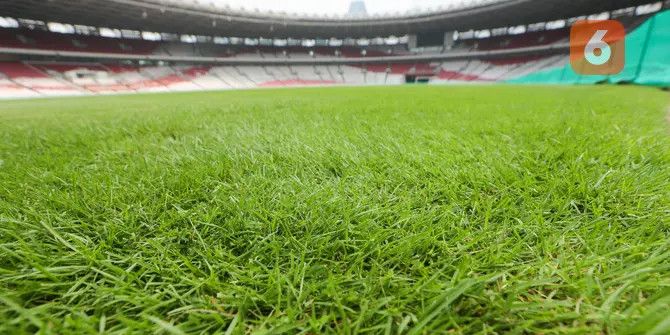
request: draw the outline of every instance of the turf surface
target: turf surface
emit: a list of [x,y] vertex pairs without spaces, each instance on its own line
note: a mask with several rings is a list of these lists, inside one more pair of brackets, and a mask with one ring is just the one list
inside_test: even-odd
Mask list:
[[669,334],[670,326],[670,132],[665,117],[668,95],[654,89],[622,87],[413,87],[302,89],[127,96],[0,102],[0,334],[168,333],[175,334],[241,333],[524,334],[544,333]]

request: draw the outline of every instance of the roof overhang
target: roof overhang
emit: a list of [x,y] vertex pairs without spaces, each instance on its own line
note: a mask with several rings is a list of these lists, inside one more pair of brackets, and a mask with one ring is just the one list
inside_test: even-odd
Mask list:
[[652,0],[605,0],[577,1],[555,0],[507,0],[474,7],[411,16],[350,19],[307,18],[239,12],[211,7],[190,7],[182,5],[168,5],[157,0],[0,0],[0,16],[101,27],[172,33],[217,36],[291,38],[346,38],[399,36],[418,33],[491,28],[519,25],[575,17],[656,2]]

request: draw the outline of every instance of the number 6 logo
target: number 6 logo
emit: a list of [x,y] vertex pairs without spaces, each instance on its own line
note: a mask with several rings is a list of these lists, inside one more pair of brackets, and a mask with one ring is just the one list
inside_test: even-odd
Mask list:
[[[596,32],[586,45],[585,52],[585,58],[590,64],[598,66],[606,63],[610,60],[611,56],[611,49],[609,45],[603,39],[608,31],[606,30],[597,30]],[[595,54],[596,50],[600,51],[599,55]]]
[[603,21],[578,21],[571,27],[570,44],[571,51],[570,56],[571,66],[576,73],[587,75],[606,75],[617,74],[623,70],[625,61],[625,30],[622,24],[617,21],[607,20]]

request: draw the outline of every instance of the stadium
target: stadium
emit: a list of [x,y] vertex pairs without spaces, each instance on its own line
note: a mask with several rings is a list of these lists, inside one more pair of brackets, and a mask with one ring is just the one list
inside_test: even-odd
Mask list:
[[[508,334],[670,334],[670,96],[670,1],[622,0],[592,1],[535,0],[311,1],[141,0],[0,0],[0,333],[5,334]],[[610,21],[622,26],[622,38],[589,55],[589,41],[574,43],[580,27]],[[575,57],[575,51],[593,65],[590,56],[621,59],[620,70],[589,74],[590,66]]]

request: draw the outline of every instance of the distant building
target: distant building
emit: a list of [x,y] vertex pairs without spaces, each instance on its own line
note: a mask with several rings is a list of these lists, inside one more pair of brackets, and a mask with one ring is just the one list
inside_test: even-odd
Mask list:
[[364,17],[368,15],[366,7],[365,2],[364,0],[352,0],[350,4],[348,13],[347,15],[351,17]]

